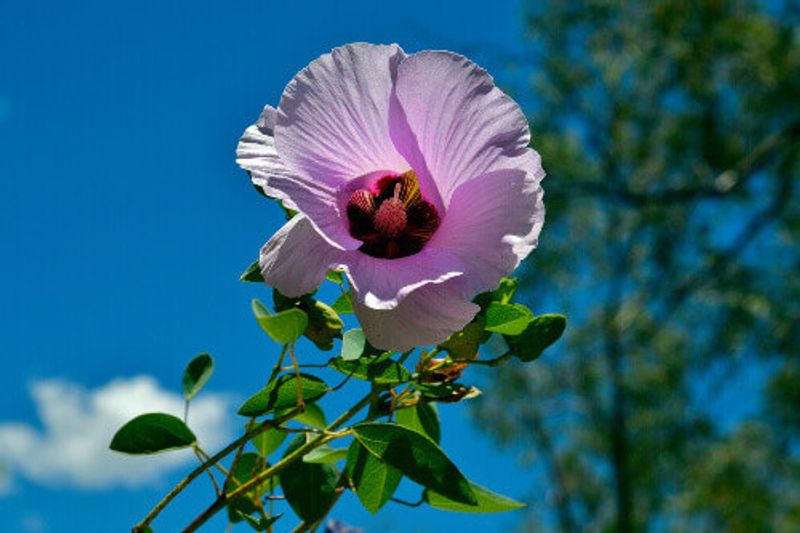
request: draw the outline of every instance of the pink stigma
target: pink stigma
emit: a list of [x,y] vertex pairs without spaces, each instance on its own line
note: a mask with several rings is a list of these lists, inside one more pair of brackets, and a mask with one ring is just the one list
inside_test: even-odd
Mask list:
[[399,197],[400,191],[400,183],[395,186],[394,196],[393,197],[383,201],[373,218],[374,227],[389,238],[393,239],[399,236],[406,227],[407,222],[406,207]]
[[347,203],[347,215],[350,227],[350,235],[364,243],[359,250],[368,255],[380,258],[393,259],[416,254],[422,249],[438,227],[440,222],[439,216],[434,206],[422,198],[416,176],[411,170],[401,175],[388,175],[381,178],[368,189],[359,189],[353,192]]

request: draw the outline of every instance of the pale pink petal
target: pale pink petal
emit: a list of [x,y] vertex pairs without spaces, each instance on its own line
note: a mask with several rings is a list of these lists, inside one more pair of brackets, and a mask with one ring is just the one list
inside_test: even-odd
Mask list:
[[377,348],[387,350],[406,351],[418,346],[428,346],[438,344],[455,332],[460,330],[473,319],[479,307],[464,298],[456,279],[437,284],[428,284],[411,293],[396,308],[389,310],[375,310],[361,303],[358,297],[353,298],[354,309],[368,341]]
[[272,106],[266,106],[257,122],[246,130],[237,147],[237,163],[250,173],[251,179],[266,195],[281,200],[286,207],[304,212],[326,241],[335,247],[343,249],[354,249],[362,244],[347,233],[346,223],[342,221],[339,212],[338,189],[323,182],[315,182],[300,177],[288,168],[278,153],[275,145],[274,130],[277,112]]
[[414,255],[393,259],[383,259],[370,256],[357,251],[342,253],[341,267],[345,270],[353,288],[365,306],[374,309],[391,309],[396,307],[408,296],[428,284],[438,284],[464,274],[464,265],[456,255],[447,251],[426,248]]
[[359,43],[337,48],[315,60],[287,85],[280,102],[275,133],[277,150],[288,167],[308,181],[321,182],[336,187],[365,174],[379,170],[401,172],[408,170],[408,164],[397,151],[390,139],[388,129],[389,101],[397,66],[405,54],[398,45],[375,45]]
[[270,185],[270,180],[281,180],[292,175],[280,159],[275,148],[274,137],[274,128],[277,111],[272,106],[266,105],[263,110],[257,122],[246,129],[239,142],[236,152],[238,165],[249,172],[253,184],[259,188],[268,196],[282,200],[286,207],[294,209],[297,208],[285,194]]
[[487,72],[462,56],[446,51],[425,51],[406,57],[398,67],[394,95],[400,109],[394,109],[391,121],[394,141],[400,152],[411,164],[419,176],[436,182],[443,206],[448,206],[450,198],[460,184],[491,171],[518,166],[517,158],[524,155],[530,136],[527,120],[517,104],[497,87]]
[[325,278],[327,271],[337,263],[341,251],[333,247],[322,238],[307,218],[301,215],[296,215],[279,230],[261,249],[259,262],[266,284],[277,289],[283,294],[290,297],[296,297],[309,293],[318,288]]
[[448,251],[458,256],[465,266],[465,273],[459,280],[466,294],[471,295],[495,288],[502,277],[509,275],[537,244],[544,219],[543,193],[540,182],[544,175],[538,154],[530,149],[522,160],[527,162],[526,168],[493,171],[466,182],[455,190],[446,215],[440,227],[427,244],[428,248]]

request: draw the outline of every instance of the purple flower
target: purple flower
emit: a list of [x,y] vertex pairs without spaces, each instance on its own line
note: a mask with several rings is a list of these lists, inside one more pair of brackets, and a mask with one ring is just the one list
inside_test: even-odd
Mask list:
[[426,51],[408,55],[397,45],[375,45],[360,43],[340,47],[312,62],[287,85],[277,109],[266,106],[257,123],[246,130],[237,148],[237,161],[265,193],[299,212],[261,249],[260,264],[266,282],[291,298],[313,291],[321,284],[328,269],[343,268],[353,289],[353,307],[370,343],[381,349],[406,350],[416,346],[436,344],[467,324],[479,309],[470,300],[479,292],[494,289],[535,246],[545,217],[540,182],[544,175],[537,152],[528,148],[530,134],[526,118],[516,103],[495,86],[490,75],[468,59],[448,51]]

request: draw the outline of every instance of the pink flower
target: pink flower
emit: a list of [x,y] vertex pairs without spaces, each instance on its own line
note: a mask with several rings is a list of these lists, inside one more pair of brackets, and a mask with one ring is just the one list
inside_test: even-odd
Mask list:
[[356,44],[342,46],[312,62],[287,85],[277,109],[266,106],[257,123],[246,130],[237,149],[237,163],[250,172],[253,182],[267,194],[299,212],[261,249],[260,264],[266,283],[288,296],[300,296],[319,287],[328,269],[343,268],[353,289],[353,307],[370,343],[379,348],[403,351],[417,346],[437,344],[467,324],[479,309],[470,301],[477,293],[496,288],[501,278],[511,273],[535,246],[545,217],[540,182],[544,175],[537,152],[528,148],[530,136],[527,120],[516,103],[495,86],[487,72],[460,55],[444,51],[426,51],[408,55],[397,45]]

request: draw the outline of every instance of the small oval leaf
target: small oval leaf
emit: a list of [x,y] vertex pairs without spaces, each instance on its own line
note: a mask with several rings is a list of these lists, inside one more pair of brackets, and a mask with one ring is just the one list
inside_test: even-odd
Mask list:
[[[270,428],[263,431],[251,439],[253,445],[261,457],[266,458],[279,448],[287,436],[287,433]],[[249,431],[261,424],[258,422],[247,423],[246,430]]]
[[366,345],[366,339],[363,330],[359,329],[352,329],[344,333],[341,354],[342,359],[346,361],[351,361],[360,358],[364,353]]
[[371,514],[375,514],[390,500],[401,480],[402,474],[396,469],[377,458],[365,449],[356,439],[351,443],[348,453],[345,470],[353,483],[356,494],[362,504]]
[[308,315],[303,311],[297,308],[291,308],[272,315],[262,303],[254,298],[252,305],[254,315],[259,324],[268,335],[279,344],[289,344],[294,342],[302,336],[308,324]]
[[514,336],[506,336],[505,340],[514,355],[524,362],[529,362],[538,358],[544,350],[560,338],[566,328],[566,317],[558,314],[548,314],[535,317],[521,334]]
[[[252,501],[259,498],[268,491],[273,490],[277,484],[275,478],[270,478],[252,489],[245,494],[236,497],[228,503],[228,511],[229,519],[232,523],[236,523],[242,520],[240,514],[247,515],[257,512],[259,510]],[[234,482],[228,489],[233,490],[240,485],[248,481],[257,475],[262,471],[269,466],[265,458],[251,452],[248,452],[241,455],[235,469],[232,473]]]
[[312,403],[306,405],[305,410],[294,417],[294,420],[302,423],[314,428],[322,430],[327,427],[327,423],[325,415],[322,409],[318,404]]
[[[335,465],[309,463],[298,461],[289,465],[279,473],[279,479],[285,498],[293,510],[300,518],[308,523],[313,523],[326,515],[336,498],[336,488],[339,476]],[[284,458],[306,442],[306,435],[298,435],[289,445],[285,451]]]
[[[297,405],[297,377],[293,374],[284,374],[269,385],[249,398],[239,409],[238,414],[249,417],[260,416],[275,410]],[[324,381],[314,375],[306,374],[301,374],[301,385],[304,402],[311,403],[324,396],[328,389]]]
[[479,294],[473,301],[481,307],[481,312],[485,312],[489,305],[493,302],[498,302],[506,304],[511,302],[518,288],[519,283],[516,278],[502,278],[497,289]]
[[506,335],[517,335],[523,332],[533,318],[532,312],[526,307],[520,304],[508,304],[497,302],[492,302],[488,307],[486,314],[485,330]]
[[110,450],[128,454],[152,454],[190,446],[196,442],[196,438],[192,431],[177,417],[162,413],[148,413],[136,417],[121,427],[115,434],[110,444]]
[[191,400],[202,388],[212,375],[214,368],[213,358],[207,353],[202,353],[193,358],[185,368],[182,381],[183,393],[186,400]]
[[315,299],[309,294],[296,298],[290,298],[282,295],[277,289],[273,289],[273,300],[276,311],[280,312],[295,307],[300,309],[308,315],[308,324],[303,334],[308,338],[320,349],[326,351],[332,349],[334,345],[334,339],[342,337],[341,331],[345,325],[341,319],[331,307]]
[[426,490],[424,496],[425,501],[434,508],[450,511],[472,513],[494,513],[515,510],[526,506],[524,503],[493,492],[477,484],[470,482],[470,486],[477,499],[477,505],[475,506],[462,504],[449,499],[431,490]]
[[303,461],[307,463],[319,463],[321,464],[334,463],[338,461],[343,460],[347,457],[348,451],[346,448],[333,448],[327,445],[321,445],[303,456]]
[[386,423],[362,423],[353,427],[355,437],[368,451],[412,480],[429,489],[434,490],[457,502],[469,505],[477,505],[477,500],[466,478],[439,447],[427,436],[399,425]]
[[484,335],[485,330],[483,324],[483,320],[479,320],[467,324],[462,331],[453,334],[440,345],[444,349],[449,353],[453,359],[460,360],[470,360],[475,358]]
[[329,366],[342,373],[358,379],[371,381],[377,384],[398,384],[408,382],[411,377],[410,372],[398,362],[390,359],[374,358],[362,358],[352,361],[346,361],[339,357],[329,360]]
[[440,421],[437,408],[434,404],[420,400],[417,404],[407,408],[398,409],[395,413],[398,424],[428,436],[432,440],[438,444],[441,438]]

